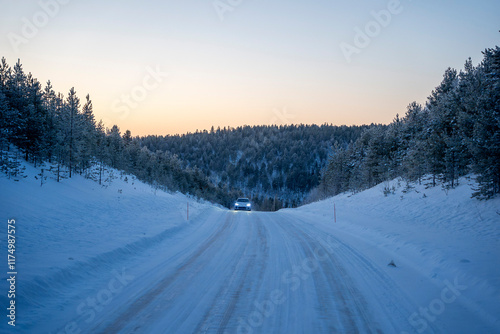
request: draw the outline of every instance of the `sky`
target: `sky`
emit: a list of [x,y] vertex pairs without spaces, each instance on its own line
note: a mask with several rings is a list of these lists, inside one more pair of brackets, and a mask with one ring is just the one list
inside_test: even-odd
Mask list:
[[313,2],[293,0],[199,0],[153,1],[0,0],[0,54],[12,67],[19,58],[26,72],[30,72],[44,85],[49,79],[56,91],[66,94],[72,86],[83,101],[88,93],[93,103],[95,116],[107,126],[118,125],[123,133],[127,128],[135,135],[155,135],[178,134],[228,126],[286,124],[350,124],[390,123],[397,114],[404,115],[408,104],[414,101],[424,103],[449,66],[460,70],[470,56],[476,65],[482,58],[481,51],[500,44],[500,0],[469,1],[427,0],[352,1],[318,0]]

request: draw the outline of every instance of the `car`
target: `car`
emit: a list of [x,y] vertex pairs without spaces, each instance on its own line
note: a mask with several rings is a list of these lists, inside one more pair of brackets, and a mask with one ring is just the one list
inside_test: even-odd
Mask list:
[[234,210],[242,210],[251,211],[252,207],[250,200],[247,198],[238,198],[235,203],[234,206]]

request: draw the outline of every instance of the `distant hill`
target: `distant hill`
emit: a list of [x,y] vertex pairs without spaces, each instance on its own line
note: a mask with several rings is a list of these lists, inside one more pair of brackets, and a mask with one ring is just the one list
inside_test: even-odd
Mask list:
[[347,147],[349,143],[357,140],[365,130],[376,125],[366,126],[302,125],[245,126],[234,128],[220,128],[182,135],[168,136],[150,136],[135,138],[141,147],[145,147],[152,152],[167,152],[178,157],[185,167],[198,168],[212,183],[220,188],[236,189],[250,197],[263,209],[270,209],[266,200],[277,198],[280,207],[293,207],[300,204],[309,191],[319,184],[322,170],[325,166],[334,146]]

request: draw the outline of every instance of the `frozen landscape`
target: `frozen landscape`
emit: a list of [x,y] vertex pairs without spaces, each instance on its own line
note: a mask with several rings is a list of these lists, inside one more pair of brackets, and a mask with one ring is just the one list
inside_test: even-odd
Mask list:
[[[0,177],[0,210],[4,218],[15,219],[17,275],[16,290],[16,332],[23,333],[414,333],[500,333],[500,198],[484,201],[470,198],[472,181],[461,177],[459,187],[449,191],[417,185],[410,189],[398,179],[354,195],[347,193],[295,209],[284,209],[277,212],[235,212],[184,196],[157,191],[131,176],[114,172],[115,179],[101,186],[78,175],[58,183],[50,178],[40,187],[39,170],[26,163],[26,178],[16,180]],[[1,305],[7,305],[7,269],[2,269]],[[1,231],[2,254],[7,254],[7,221]],[[11,329],[4,316],[0,331]],[[384,188],[393,190],[384,196]]]
[[500,334],[500,91],[499,0],[470,2],[441,1],[251,1],[223,0],[201,1],[93,1],[38,0],[7,2],[0,12],[0,254],[0,334],[76,334],[85,333],[234,334],[429,333]]

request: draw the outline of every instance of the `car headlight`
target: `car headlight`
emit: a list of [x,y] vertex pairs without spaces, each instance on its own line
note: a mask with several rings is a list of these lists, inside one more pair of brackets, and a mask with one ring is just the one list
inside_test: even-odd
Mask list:
[[247,204],[247,207],[250,207],[251,205],[252,204]]

